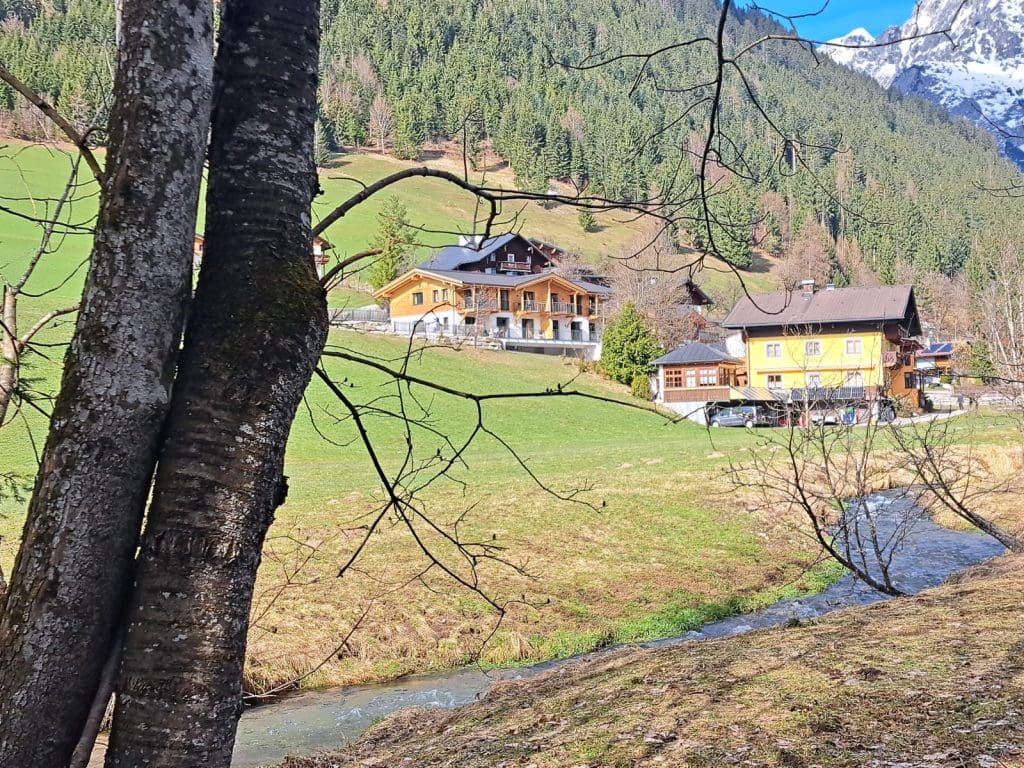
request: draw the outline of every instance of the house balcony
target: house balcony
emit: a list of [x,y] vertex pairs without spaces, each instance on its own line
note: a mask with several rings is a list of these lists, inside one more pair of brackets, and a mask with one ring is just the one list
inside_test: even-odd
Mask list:
[[901,368],[913,365],[913,356],[909,353],[898,351],[883,351],[882,356],[882,363],[884,368]]
[[525,300],[516,304],[516,312],[522,313],[537,312],[547,312],[548,303],[544,301],[530,300]]
[[459,308],[463,312],[497,311],[498,307],[498,302],[490,298],[477,298],[475,299],[470,298],[463,299]]
[[551,301],[551,312],[554,314],[562,314],[573,315],[577,314],[576,307],[571,303],[567,302]]

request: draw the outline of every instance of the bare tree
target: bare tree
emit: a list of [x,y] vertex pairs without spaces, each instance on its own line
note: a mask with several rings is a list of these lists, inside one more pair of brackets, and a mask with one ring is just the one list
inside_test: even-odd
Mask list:
[[985,454],[992,450],[987,446],[983,448],[976,445],[976,436],[966,430],[960,431],[957,421],[933,419],[923,422],[911,422],[891,430],[892,438],[913,474],[913,480],[927,491],[927,500],[995,539],[1010,551],[1024,553],[1024,540],[1006,530],[984,515],[982,510],[986,504],[1001,496],[1015,495],[1020,492],[1016,470],[1003,474],[992,468]]
[[395,126],[393,110],[382,92],[378,91],[369,107],[368,126],[368,132],[371,139],[375,139],[381,154],[385,152],[387,143],[391,140]]
[[32,341],[39,332],[48,327],[58,318],[77,311],[78,304],[51,310],[45,313],[26,329],[21,329],[19,321],[19,300],[41,260],[58,247],[54,242],[54,235],[61,223],[65,208],[78,186],[78,159],[72,159],[69,177],[51,212],[44,217],[43,230],[38,247],[19,276],[8,282],[0,279],[3,288],[2,309],[0,313],[0,427],[7,423],[9,406],[18,395],[21,378],[22,360]]
[[[910,420],[899,424],[881,419],[884,399],[849,402],[827,393],[812,395],[807,390],[804,401],[789,406],[790,425],[765,437],[744,461],[731,463],[728,474],[734,489],[753,494],[758,506],[766,510],[792,509],[798,511],[810,527],[812,535],[829,555],[873,588],[888,594],[901,594],[889,571],[894,554],[926,510],[945,510],[993,538],[1013,552],[1024,551],[1024,541],[989,519],[982,509],[998,497],[1018,493],[1016,471],[1000,472],[992,468],[958,421],[950,419]],[[905,503],[903,512],[890,507],[880,515],[869,500],[876,491],[892,489]]]
[[695,339],[704,322],[693,303],[697,287],[685,272],[677,273],[676,268],[692,259],[694,253],[683,251],[675,244],[667,231],[657,226],[648,226],[630,243],[625,246],[617,258],[608,260],[605,267],[609,286],[613,289],[611,306],[612,312],[617,312],[628,303],[632,303],[651,325],[663,346],[670,349],[685,341]]
[[1016,243],[1002,243],[986,265],[985,271],[988,282],[978,298],[981,333],[990,346],[997,371],[1010,388],[1021,395],[1024,385],[1012,383],[1024,378],[1024,255]]
[[872,588],[889,595],[903,594],[891,577],[893,555],[912,530],[917,517],[913,513],[883,520],[868,499],[874,491],[888,488],[905,467],[899,456],[886,455],[883,461],[878,455],[886,429],[867,402],[859,404],[863,423],[834,425],[828,414],[841,408],[837,402],[806,401],[796,404],[784,429],[765,438],[742,462],[730,462],[728,477],[735,490],[752,494],[758,507],[777,515],[787,509],[800,513],[814,539],[831,557]]

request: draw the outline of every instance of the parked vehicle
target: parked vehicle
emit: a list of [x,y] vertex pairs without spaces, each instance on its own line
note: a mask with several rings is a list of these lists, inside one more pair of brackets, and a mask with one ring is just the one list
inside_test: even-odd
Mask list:
[[711,427],[744,427],[751,428],[755,426],[778,426],[780,422],[780,413],[770,407],[753,405],[740,405],[736,406],[729,406],[717,409],[710,414],[709,423]]

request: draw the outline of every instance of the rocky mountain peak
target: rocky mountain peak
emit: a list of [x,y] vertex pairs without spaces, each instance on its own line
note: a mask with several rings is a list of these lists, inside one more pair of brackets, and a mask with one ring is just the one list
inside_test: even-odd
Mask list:
[[[972,120],[992,131],[1006,154],[1024,169],[1024,2],[1016,0],[920,0],[910,18],[903,25],[891,27],[875,38],[862,28],[822,45],[822,51],[841,64],[869,75],[886,87],[893,87],[904,93],[921,96],[945,107],[953,114]],[[849,47],[875,44],[891,43],[877,47]]]

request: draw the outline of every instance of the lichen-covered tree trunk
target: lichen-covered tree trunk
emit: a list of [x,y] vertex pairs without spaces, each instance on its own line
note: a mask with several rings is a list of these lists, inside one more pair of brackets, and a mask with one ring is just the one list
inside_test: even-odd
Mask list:
[[106,765],[157,768],[228,767],[241,705],[241,683],[252,591],[266,531],[285,492],[283,465],[286,440],[297,408],[326,340],[327,318],[325,295],[316,278],[311,249],[310,209],[317,183],[313,158],[319,35],[318,0],[227,0],[216,64],[204,261],[190,317],[140,553]]
[[65,764],[78,738],[112,641],[131,574],[141,517],[149,491],[161,426],[166,415],[185,306],[190,292],[190,251],[208,126],[212,70],[212,15],[209,0],[124,0],[123,31],[109,129],[108,153],[93,251],[82,304],[29,509],[22,542],[0,620],[0,766],[53,768]]

